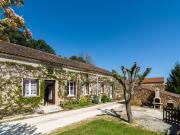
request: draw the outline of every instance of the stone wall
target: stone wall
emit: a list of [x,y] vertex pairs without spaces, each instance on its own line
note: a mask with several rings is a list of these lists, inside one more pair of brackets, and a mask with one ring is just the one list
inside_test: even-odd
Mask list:
[[142,86],[149,87],[153,89],[158,88],[159,88],[160,91],[164,91],[165,89],[165,84],[163,83],[145,83],[147,84],[142,84]]
[[[88,82],[90,86],[90,96],[96,95],[97,91],[97,83],[96,74],[87,73],[83,72],[77,71],[76,72],[63,70],[63,68],[61,67],[54,67],[47,65],[32,64],[32,66],[30,62],[29,64],[25,63],[21,63],[14,61],[13,62],[9,61],[0,61],[0,116],[3,112],[7,113],[9,111],[13,112],[14,111],[19,111],[24,110],[26,106],[27,107],[25,111],[28,109],[33,109],[44,103],[43,101],[44,99],[44,80],[55,80],[55,102],[58,106],[62,100],[71,100],[71,98],[78,100],[82,97],[83,97],[82,87],[85,82]],[[39,81],[39,95],[36,97],[24,97],[23,94],[23,79],[27,79],[25,78],[32,79],[38,79]],[[105,93],[108,97],[109,91],[109,86],[113,84],[116,80],[110,76],[99,75],[98,83],[99,85],[98,87],[100,95],[101,84],[103,83],[104,85],[104,95]],[[76,94],[75,96],[70,98],[66,95],[67,91],[67,82],[70,81],[75,81],[76,83]],[[118,87],[120,86],[115,86],[114,89],[114,96],[113,94],[114,99],[116,99],[118,94],[116,94],[116,88],[119,94],[119,98],[121,93],[119,88]]]
[[[154,89],[153,89],[150,87],[148,87],[142,86],[141,89],[137,90],[135,96],[132,101],[133,106],[134,105],[138,105],[143,106],[143,105],[148,106],[153,106],[152,101],[153,103],[153,99],[155,95],[155,93]],[[160,91],[161,102],[163,103],[163,106],[167,106],[167,103],[169,99],[175,100],[174,101],[174,106],[180,105],[180,95],[172,93],[165,91]]]

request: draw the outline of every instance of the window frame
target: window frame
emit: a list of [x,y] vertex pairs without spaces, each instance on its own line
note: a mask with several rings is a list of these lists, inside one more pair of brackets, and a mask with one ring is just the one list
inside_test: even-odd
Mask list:
[[[76,84],[75,86],[75,81],[68,81],[67,83],[68,91],[68,95],[66,96],[71,97],[75,96]],[[70,94],[71,92],[71,84],[73,84],[73,88],[72,86],[73,89],[73,92],[74,94]]]
[[83,95],[85,96],[89,95],[89,83],[84,83],[83,86]]
[[109,95],[110,99],[112,99],[114,94],[114,85],[112,83],[109,87]]
[[[24,77],[22,84],[23,82],[22,86],[23,84],[23,92],[22,90],[23,97],[39,97],[39,79],[25,78]],[[36,94],[32,94],[32,89],[33,91],[32,87],[32,83],[33,85],[32,81],[35,81],[36,83]],[[26,94],[26,85],[25,87],[26,83],[25,81],[28,81],[28,90],[29,94]]]
[[104,92],[105,87],[103,83],[101,83],[101,93],[105,93]]

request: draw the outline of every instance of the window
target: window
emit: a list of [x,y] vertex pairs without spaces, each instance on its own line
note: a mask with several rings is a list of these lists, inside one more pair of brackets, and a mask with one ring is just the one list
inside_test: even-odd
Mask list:
[[89,83],[85,83],[83,86],[83,95],[89,95]]
[[104,93],[104,84],[101,84],[101,93]]
[[75,82],[71,81],[69,81],[67,87],[68,85],[68,96],[74,96],[75,94]]
[[24,85],[23,89],[24,93],[22,94],[26,97],[37,96],[38,94],[38,80],[36,79],[25,79],[23,82],[23,87]]

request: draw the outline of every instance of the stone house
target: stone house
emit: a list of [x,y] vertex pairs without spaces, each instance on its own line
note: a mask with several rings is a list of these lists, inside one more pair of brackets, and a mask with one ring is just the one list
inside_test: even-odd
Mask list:
[[154,78],[145,78],[142,85],[143,86],[149,87],[154,89],[157,88],[161,91],[164,91],[165,89],[165,84],[164,77],[158,77]]
[[14,112],[23,110],[24,111],[30,109],[35,108],[40,105],[60,105],[60,103],[69,100],[80,100],[81,98],[86,96],[91,97],[94,95],[96,95],[100,97],[105,94],[106,95],[113,100],[122,98],[122,91],[117,82],[112,76],[110,72],[104,69],[97,67],[93,65],[87,64],[67,59],[51,54],[47,53],[37,50],[14,44],[0,41],[0,105],[1,113],[10,111]]
[[[67,101],[78,101],[84,97],[92,99],[94,95],[96,95],[101,98],[103,94],[106,95],[113,100],[123,99],[123,91],[121,87],[109,71],[92,65],[67,59],[51,54],[40,51],[22,46],[6,42],[0,41],[0,116],[4,114],[8,115],[9,114],[22,112],[31,110],[40,106],[53,105],[59,105]],[[154,89],[158,87],[160,91],[164,91],[164,78],[146,78],[143,83],[143,91],[139,91],[135,98],[135,102],[141,103],[148,102],[152,103],[152,99],[154,96]],[[151,95],[147,93],[150,93],[144,87],[151,89]],[[179,102],[179,98],[176,98],[178,104]],[[162,101],[166,104],[166,99]],[[165,94],[167,98],[169,95]]]
[[160,77],[156,78],[145,78],[142,85],[140,89],[136,91],[136,94],[132,101],[133,106],[134,105],[143,106],[153,106],[153,100],[155,96],[155,91],[158,90],[159,90],[161,100],[163,108],[164,107],[166,107],[170,99],[171,101],[172,99],[174,106],[175,107],[176,107],[180,105],[180,95],[178,94],[173,93],[165,91],[165,87],[166,85],[163,77]]

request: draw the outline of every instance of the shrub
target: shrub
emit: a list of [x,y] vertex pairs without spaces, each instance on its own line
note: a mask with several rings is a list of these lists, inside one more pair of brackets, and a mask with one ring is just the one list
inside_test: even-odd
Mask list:
[[92,102],[96,104],[100,103],[99,102],[99,98],[96,94],[95,96],[94,94]]
[[107,95],[103,95],[101,99],[101,101],[102,103],[111,102],[111,100]]
[[87,98],[87,102],[92,103],[92,99],[91,96],[86,96]]
[[89,96],[81,98],[79,102],[80,106],[84,106],[88,105],[92,103],[91,97]]
[[61,103],[61,107],[65,108],[72,109],[79,104],[78,103],[76,100],[67,100],[69,101],[65,101],[64,103]]
[[84,106],[88,104],[87,98],[85,97],[84,97],[80,99],[79,104],[82,106]]

